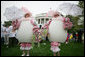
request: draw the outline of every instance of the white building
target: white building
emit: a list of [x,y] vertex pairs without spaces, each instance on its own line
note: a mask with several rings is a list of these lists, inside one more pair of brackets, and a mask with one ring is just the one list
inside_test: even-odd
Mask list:
[[47,20],[48,21],[53,18],[50,16],[46,17],[46,13],[40,13],[42,14],[37,14],[35,18],[39,27],[41,28],[46,22],[47,24]]

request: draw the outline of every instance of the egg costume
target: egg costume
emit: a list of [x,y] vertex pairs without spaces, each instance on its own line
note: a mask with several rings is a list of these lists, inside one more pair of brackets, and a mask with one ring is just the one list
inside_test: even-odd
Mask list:
[[49,40],[52,42],[53,41],[57,42],[61,42],[61,43],[65,42],[65,41],[67,37],[67,31],[64,30],[63,25],[62,19],[64,19],[60,16],[56,18],[52,18],[52,22],[50,23],[48,33],[49,31],[50,36]]
[[26,19],[28,20],[23,19],[21,22],[20,26],[17,32],[16,37],[19,41],[20,42],[30,42],[31,44],[32,40],[33,30],[33,26],[30,21],[31,18]]
[[22,8],[23,11],[25,11],[25,13],[30,15],[29,17],[20,19],[12,22],[13,24],[13,28],[16,29],[17,29],[16,39],[17,38],[19,42],[20,44],[21,42],[20,46],[20,49],[23,50],[30,50],[32,47],[32,37],[35,30],[36,29],[34,29],[36,25],[34,20],[31,16],[31,13],[27,10],[28,9]]
[[[59,52],[60,50],[59,45],[57,44],[64,43],[66,41],[67,37],[67,33],[66,29],[70,29],[72,26],[72,24],[68,18],[65,18],[61,16],[59,12],[54,12],[53,16],[57,14],[59,15],[57,17],[53,17],[52,20],[48,21],[47,25],[44,25],[45,28],[46,26],[49,34],[49,38],[48,38],[51,43],[52,43],[51,47],[51,51],[55,52]],[[70,24],[71,24],[71,25],[70,26]]]
[[21,45],[20,49],[22,50],[26,49],[24,50],[28,50],[32,48],[31,45],[32,41],[33,29],[32,31],[33,27],[33,26],[30,21],[30,18],[26,19],[28,20],[23,19],[17,32],[16,37],[21,44]]

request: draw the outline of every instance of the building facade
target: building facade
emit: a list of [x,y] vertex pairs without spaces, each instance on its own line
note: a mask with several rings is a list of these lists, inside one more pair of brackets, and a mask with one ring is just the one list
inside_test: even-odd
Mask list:
[[46,13],[40,13],[42,14],[37,14],[35,18],[38,25],[39,28],[40,26],[40,28],[51,19],[53,18],[50,16],[46,16]]

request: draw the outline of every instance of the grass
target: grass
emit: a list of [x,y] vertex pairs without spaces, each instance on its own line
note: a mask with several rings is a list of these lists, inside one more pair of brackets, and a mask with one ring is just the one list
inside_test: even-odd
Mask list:
[[[84,56],[84,44],[82,43],[77,43],[71,42],[66,45],[65,43],[63,43],[61,44],[60,49],[61,49],[60,54],[62,56]],[[51,50],[50,49],[50,42],[46,41],[45,40],[46,45],[45,46],[42,42],[40,45],[40,47],[36,47],[38,46],[36,44],[33,49],[30,50],[30,56],[53,56],[53,54]],[[6,48],[5,44],[4,46],[1,46],[1,56],[21,56],[22,52],[19,47],[19,45],[17,45],[14,47],[10,48]]]

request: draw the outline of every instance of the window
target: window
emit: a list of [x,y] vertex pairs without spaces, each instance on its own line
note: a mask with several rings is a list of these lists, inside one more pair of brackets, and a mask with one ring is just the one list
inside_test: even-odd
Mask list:
[[40,24],[40,19],[38,19],[38,24]]
[[44,18],[41,19],[41,24],[44,24]]
[[47,19],[46,17],[46,24],[47,22],[48,21],[49,21],[48,17]]

